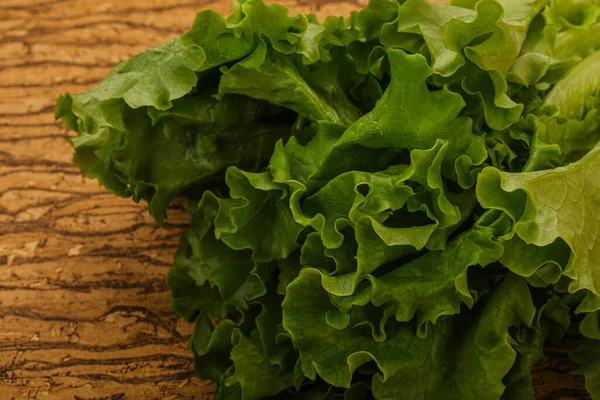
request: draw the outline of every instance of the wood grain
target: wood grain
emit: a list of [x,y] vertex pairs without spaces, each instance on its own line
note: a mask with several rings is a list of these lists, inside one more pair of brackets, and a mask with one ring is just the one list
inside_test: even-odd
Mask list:
[[[208,399],[215,388],[210,382],[201,382],[192,375],[192,361],[187,345],[191,328],[171,312],[165,277],[180,233],[187,223],[182,207],[172,207],[165,227],[157,228],[143,206],[110,195],[91,180],[83,178],[71,160],[71,149],[66,140],[70,135],[61,124],[53,121],[52,110],[56,97],[65,91],[80,92],[99,82],[115,64],[148,47],[178,35],[190,25],[197,10],[208,6],[224,14],[230,12],[230,0],[187,0],[165,1],[139,0],[1,0],[0,5],[0,195],[0,399]],[[586,397],[581,380],[568,374],[573,367],[565,353],[573,340],[573,335],[549,348],[552,358],[536,367],[535,380],[538,399],[582,399]],[[345,13],[365,5],[365,1],[311,0],[286,0],[282,2],[296,12],[314,12],[321,16]]]

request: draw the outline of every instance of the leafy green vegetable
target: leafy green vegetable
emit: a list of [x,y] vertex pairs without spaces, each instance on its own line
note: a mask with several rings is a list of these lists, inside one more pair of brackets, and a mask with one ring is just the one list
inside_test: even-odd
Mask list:
[[290,16],[285,7],[256,0],[235,0],[232,14],[225,18],[210,10],[199,11],[192,27],[181,36],[142,53],[116,67],[101,84],[83,94],[60,96],[54,114],[78,135],[71,141],[81,170],[117,195],[148,201],[150,212],[160,224],[172,199],[183,196],[192,215],[189,228],[182,236],[168,277],[174,312],[196,325],[190,341],[197,376],[218,383],[217,400],[282,399],[399,399],[534,399],[531,370],[543,357],[546,338],[564,335],[572,320],[580,321],[581,340],[572,355],[592,397],[600,398],[600,45],[600,4],[595,1],[553,0],[457,0],[444,4],[418,0],[374,0],[363,10],[319,22],[313,14]]
[[[597,146],[581,160],[560,168],[536,172],[510,173],[500,172],[492,167],[485,168],[478,178],[477,196],[481,205],[486,208],[502,210],[514,220],[514,233],[527,243],[537,246],[537,252],[544,251],[559,238],[569,245],[571,252],[569,261],[565,268],[564,274],[572,279],[569,289],[572,293],[586,288],[588,294],[578,309],[592,312],[600,309],[600,269],[597,264],[600,259],[600,236],[597,229],[600,224],[600,181],[598,177],[600,170],[600,146]],[[554,246],[553,250],[558,253],[565,250],[563,246]]]

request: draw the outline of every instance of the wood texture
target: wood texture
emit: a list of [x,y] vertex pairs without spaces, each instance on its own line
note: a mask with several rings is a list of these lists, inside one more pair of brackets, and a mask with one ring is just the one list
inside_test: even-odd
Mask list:
[[[80,92],[99,82],[115,64],[144,49],[178,35],[190,25],[197,10],[208,6],[226,14],[230,9],[230,0],[184,0],[166,1],[138,0],[1,0],[0,5],[0,399],[209,399],[214,387],[210,382],[201,382],[192,375],[192,360],[186,344],[191,329],[171,312],[165,278],[180,233],[186,224],[186,216],[180,207],[171,208],[167,225],[157,228],[143,206],[109,195],[92,180],[84,179],[71,161],[71,149],[66,140],[70,135],[61,124],[53,121],[52,110],[56,97],[65,91]],[[535,381],[539,399],[584,399],[582,380],[568,375],[573,366],[565,357],[572,334],[567,341],[548,348],[552,358],[536,367]],[[364,5],[364,0],[345,2],[334,0],[284,0],[293,11],[316,12],[320,17],[330,14],[345,14]]]

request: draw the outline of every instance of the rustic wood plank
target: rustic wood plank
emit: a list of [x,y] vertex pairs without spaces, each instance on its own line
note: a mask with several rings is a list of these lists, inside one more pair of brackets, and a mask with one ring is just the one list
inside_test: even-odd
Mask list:
[[[114,65],[146,48],[182,33],[192,22],[196,11],[207,6],[225,14],[231,9],[230,0],[68,0],[3,0],[0,5],[0,108],[0,399],[208,399],[215,388],[210,382],[201,382],[192,375],[192,358],[186,345],[192,328],[172,314],[165,278],[178,237],[188,220],[180,206],[170,209],[168,223],[159,229],[149,217],[145,206],[107,194],[96,182],[83,178],[72,162],[67,130],[53,120],[52,111],[56,96],[66,91],[81,92],[99,82]],[[569,375],[573,367],[565,354],[572,341],[572,336],[548,348],[553,357],[536,367],[535,380],[539,399],[585,399],[582,381]],[[316,12],[320,18],[332,14],[345,14],[366,4],[366,0],[283,0],[295,12]]]

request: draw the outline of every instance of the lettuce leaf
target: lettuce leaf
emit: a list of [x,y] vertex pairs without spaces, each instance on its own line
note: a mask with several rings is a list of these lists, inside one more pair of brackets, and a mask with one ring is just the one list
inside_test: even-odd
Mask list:
[[374,328],[370,321],[361,319],[360,309],[355,312],[347,328],[337,329],[324,323],[326,312],[336,310],[327,299],[327,294],[320,286],[319,272],[313,269],[306,269],[288,288],[288,294],[283,302],[284,326],[290,333],[299,351],[304,373],[313,378],[317,374],[334,386],[349,387],[352,373],[364,363],[374,361],[381,373],[374,376],[372,381],[374,396],[378,399],[393,399],[396,393],[404,393],[406,398],[419,399],[452,398],[493,399],[499,397],[503,390],[502,378],[513,364],[516,353],[509,343],[508,329],[513,325],[532,324],[534,309],[526,282],[514,276],[506,278],[482,308],[462,314],[456,318],[440,321],[424,339],[415,337],[410,325],[396,324],[390,335],[378,340],[371,332]]
[[[501,210],[507,213],[515,223],[513,232],[527,243],[542,247],[550,245],[561,238],[571,249],[571,255],[563,273],[574,280],[569,285],[569,292],[586,290],[586,298],[577,310],[584,312],[592,312],[600,309],[600,246],[598,233],[600,202],[597,176],[600,166],[600,146],[597,146],[579,161],[560,168],[536,172],[514,173],[501,172],[492,167],[485,168],[477,179],[477,197],[483,207]],[[557,248],[556,252],[562,251]]]

